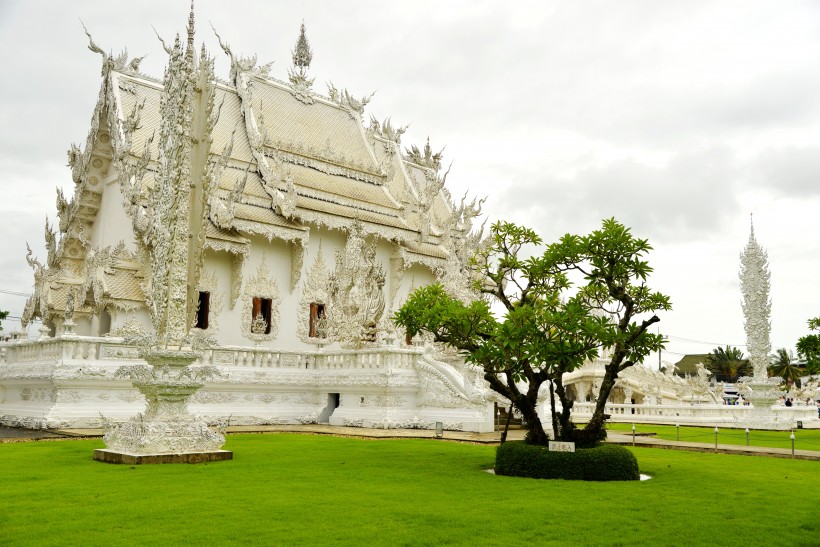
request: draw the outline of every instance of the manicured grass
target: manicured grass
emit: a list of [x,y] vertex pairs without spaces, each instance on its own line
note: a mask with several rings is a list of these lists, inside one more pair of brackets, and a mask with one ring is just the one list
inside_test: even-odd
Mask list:
[[430,440],[367,440],[303,435],[277,434],[230,436],[226,448],[234,450],[234,461],[195,465],[120,466],[92,461],[92,450],[103,445],[98,441],[33,442],[0,445],[0,545],[305,545],[328,544],[365,545],[640,545],[816,545],[820,532],[815,503],[820,479],[820,464],[810,461],[634,448],[642,472],[653,476],[652,481],[611,482],[551,481],[495,476],[482,471],[493,464],[495,448]]
[[[749,446],[769,447],[791,449],[790,431],[750,430],[749,439]],[[679,440],[683,441],[713,444],[715,439],[714,432],[714,427],[681,426]],[[820,429],[794,429],[795,449],[820,451]],[[655,437],[668,440],[678,440],[676,426],[671,426],[648,424],[635,424],[637,433],[655,433]],[[725,444],[746,445],[745,429],[722,428],[718,427],[718,444]],[[631,434],[632,424],[620,423],[607,423],[607,429],[621,433]]]

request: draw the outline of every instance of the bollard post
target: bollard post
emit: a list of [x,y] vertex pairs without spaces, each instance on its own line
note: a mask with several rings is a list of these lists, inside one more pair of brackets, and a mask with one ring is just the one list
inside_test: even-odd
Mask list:
[[714,430],[715,436],[715,448],[717,451],[718,447],[718,433],[719,431],[717,425]]
[[750,444],[749,439],[749,430],[748,426],[745,430],[746,440],[746,444],[747,448]]
[[790,435],[791,445],[791,453],[793,459],[795,456],[795,438],[794,431],[792,430]]
[[632,425],[632,445],[634,448],[635,444],[635,434],[636,430],[634,422]]
[[680,441],[680,427],[679,423],[676,423],[676,440],[679,441]]

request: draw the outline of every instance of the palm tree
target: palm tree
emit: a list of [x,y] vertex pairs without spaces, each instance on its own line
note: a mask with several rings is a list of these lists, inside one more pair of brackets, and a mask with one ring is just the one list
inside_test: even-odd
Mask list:
[[801,386],[801,382],[800,377],[803,373],[796,363],[794,363],[792,354],[784,348],[779,348],[771,358],[772,363],[768,368],[769,376],[776,376],[783,379],[787,386],[791,387],[792,385]]
[[713,352],[708,355],[704,363],[707,369],[715,376],[717,381],[732,382],[737,381],[738,377],[751,375],[753,371],[751,365],[740,350],[735,347],[727,346],[724,348],[717,347]]

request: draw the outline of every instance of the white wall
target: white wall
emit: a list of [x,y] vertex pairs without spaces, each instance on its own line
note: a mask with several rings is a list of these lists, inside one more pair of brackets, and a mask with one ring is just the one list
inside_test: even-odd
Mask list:
[[[205,274],[216,273],[218,290],[221,301],[221,311],[217,313],[214,307],[213,294],[211,304],[211,322],[216,324],[216,331],[212,334],[220,345],[249,346],[255,343],[242,334],[241,326],[243,307],[249,305],[245,297],[245,288],[248,280],[255,276],[264,255],[269,273],[276,281],[280,298],[278,336],[273,340],[260,343],[260,347],[272,349],[315,349],[315,346],[302,342],[298,335],[298,313],[309,314],[309,309],[302,309],[300,300],[303,288],[321,247],[324,261],[329,274],[335,269],[335,256],[337,251],[344,252],[347,236],[343,231],[312,227],[308,241],[300,278],[296,288],[291,289],[291,267],[292,261],[291,244],[277,240],[270,241],[260,236],[251,236],[251,250],[242,270],[242,290],[234,308],[230,308],[232,280],[232,255],[224,252],[206,251],[204,269]],[[392,312],[404,302],[411,287],[419,287],[433,282],[436,278],[425,266],[412,265],[403,275]],[[377,257],[385,272],[385,302],[389,303],[392,279],[390,260],[394,244],[382,239],[377,246]]]
[[97,219],[91,229],[91,241],[99,250],[109,246],[115,246],[123,241],[127,249],[133,252],[135,248],[133,228],[132,222],[122,205],[122,196],[117,178],[113,173],[113,168],[112,173],[107,177],[103,186],[102,199]]

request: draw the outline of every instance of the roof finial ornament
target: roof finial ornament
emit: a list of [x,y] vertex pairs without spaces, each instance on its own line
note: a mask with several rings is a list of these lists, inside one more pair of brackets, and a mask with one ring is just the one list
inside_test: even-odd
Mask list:
[[99,53],[105,60],[109,57],[94,41],[90,33],[81,18],[80,22],[89,41],[88,49],[95,53]]
[[300,27],[300,33],[296,43],[295,49],[292,52],[292,58],[295,71],[301,78],[305,79],[309,67],[312,60],[312,54],[313,54],[306,36],[306,30],[304,22],[303,20]]
[[753,212],[750,212],[750,240],[754,240],[755,239],[754,234]]
[[105,76],[111,69],[133,74],[138,74],[139,70],[139,65],[145,56],[135,58],[128,62],[128,53],[126,48],[115,57],[111,52],[107,53],[95,42],[91,34],[81,19],[79,20],[88,39],[88,49],[93,52],[101,55],[103,61],[102,66],[102,75]]
[[194,45],[194,25],[195,21],[194,6],[194,0],[191,0],[187,31],[188,43],[188,48],[192,50]]
[[307,78],[307,72],[311,62],[313,53],[306,36],[306,30],[304,20],[300,27],[300,33],[292,54],[293,65],[288,71],[290,81],[293,86],[294,97],[307,104],[314,102],[310,96],[310,89],[315,79]]
[[191,0],[191,4],[188,21],[187,32],[187,46],[185,54],[186,61],[189,67],[193,69],[195,64],[194,57],[195,20],[194,11],[194,0]]

